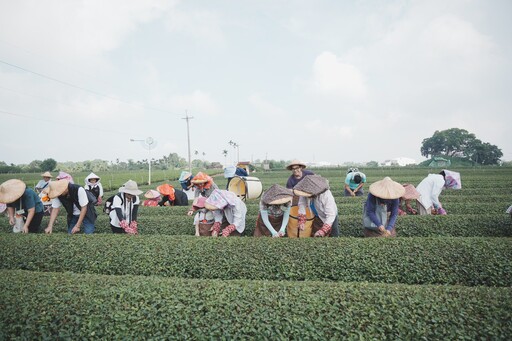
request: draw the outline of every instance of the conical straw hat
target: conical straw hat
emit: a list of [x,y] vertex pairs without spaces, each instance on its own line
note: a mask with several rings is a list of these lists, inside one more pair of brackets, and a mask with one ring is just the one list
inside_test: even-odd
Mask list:
[[405,194],[405,188],[399,183],[394,181],[389,177],[385,177],[385,178],[374,183],[370,186],[369,190],[371,194],[382,199],[397,199],[401,197]]
[[420,196],[420,194],[412,184],[404,184],[405,193],[402,197],[403,199],[408,200],[418,199]]
[[26,186],[24,182],[20,180],[16,179],[10,179],[1,184],[0,185],[0,202],[7,204],[11,203],[15,201],[22,196],[26,188]]
[[42,191],[48,193],[48,197],[51,199],[55,198],[59,196],[67,189],[70,182],[65,179],[61,179],[63,180],[54,181],[50,181],[49,185],[47,186],[48,190],[44,190]]

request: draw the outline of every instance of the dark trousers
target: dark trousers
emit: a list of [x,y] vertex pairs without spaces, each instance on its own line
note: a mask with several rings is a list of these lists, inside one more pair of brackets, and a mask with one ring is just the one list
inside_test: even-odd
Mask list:
[[33,217],[28,227],[28,232],[31,233],[39,233],[41,228],[41,223],[44,213],[43,211],[39,212],[36,212]]
[[113,233],[124,234],[127,232],[122,228],[114,226],[111,223],[111,229]]
[[[330,237],[339,237],[340,233],[339,228],[339,215],[337,214],[335,219],[332,224],[331,228]],[[323,227],[323,221],[317,216],[315,216],[313,223],[312,236],[319,230]]]

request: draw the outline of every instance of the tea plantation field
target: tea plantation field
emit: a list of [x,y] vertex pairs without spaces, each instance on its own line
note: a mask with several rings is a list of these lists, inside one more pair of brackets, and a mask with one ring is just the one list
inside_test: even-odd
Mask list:
[[[328,178],[338,206],[341,238],[276,239],[251,237],[257,217],[259,199],[248,199],[245,237],[205,238],[194,237],[193,218],[186,215],[188,207],[139,207],[139,235],[112,235],[107,217],[99,208],[96,233],[91,236],[66,234],[64,211],[60,214],[52,235],[36,234],[31,235],[13,234],[5,216],[0,216],[0,339],[243,339],[466,340],[512,340],[512,219],[504,212],[512,202],[512,168],[453,168],[462,174],[462,190],[444,190],[440,198],[448,216],[405,216],[397,218],[397,238],[362,238],[362,206],[366,197],[347,198],[343,196],[344,169],[314,169],[316,173]],[[398,182],[417,185],[428,173],[437,171],[425,168],[360,169],[367,175],[366,194],[370,184],[388,175]],[[265,189],[276,183],[285,184],[290,171],[274,171],[250,174],[260,179]],[[226,180],[220,175],[214,179],[221,189],[226,187]],[[157,188],[161,181],[140,189]],[[172,185],[180,187],[173,174]]]

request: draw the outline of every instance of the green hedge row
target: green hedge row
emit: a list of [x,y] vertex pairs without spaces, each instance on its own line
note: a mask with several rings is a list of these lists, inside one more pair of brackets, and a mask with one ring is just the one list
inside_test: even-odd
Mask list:
[[[475,214],[438,216],[407,216],[399,217],[396,224],[397,236],[402,237],[458,236],[463,237],[512,237],[512,222],[508,214],[503,213],[498,215]],[[141,212],[139,219],[139,233],[143,235],[194,235],[193,218],[185,215],[184,210],[182,214],[174,214],[174,208],[162,208],[148,214],[148,211]],[[340,214],[340,233],[342,237],[362,237],[362,217],[358,215],[346,215]],[[96,223],[96,233],[111,233],[108,215],[100,214]],[[246,215],[246,229],[243,236],[253,236],[257,215]],[[54,227],[54,233],[68,233],[65,224],[65,216],[58,217],[58,222]],[[0,222],[0,232],[7,233],[12,231],[7,220],[2,218]],[[48,217],[44,217],[42,224],[43,230],[47,225]]]
[[193,280],[154,277],[81,275],[69,273],[43,273],[23,271],[0,271],[0,339],[178,339],[182,340],[225,339],[264,339],[287,340],[291,339],[423,340],[510,340],[512,336],[512,288],[442,286],[419,286],[354,283]]
[[472,286],[512,286],[512,238],[416,238],[370,239],[347,238],[339,239],[318,239],[228,238],[201,238],[189,237],[108,235],[70,236],[62,234],[49,236],[1,234],[0,239],[0,263],[2,268],[52,272],[93,273],[111,275],[137,275],[213,279],[285,280],[294,281],[312,280],[354,282],[367,282],[418,284],[446,284]]

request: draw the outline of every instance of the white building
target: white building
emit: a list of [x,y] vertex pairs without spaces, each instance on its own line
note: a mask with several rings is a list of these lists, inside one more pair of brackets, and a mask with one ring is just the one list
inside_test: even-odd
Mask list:
[[386,160],[380,164],[382,165],[380,166],[404,166],[413,164],[417,164],[416,160],[409,158],[402,157],[397,157],[399,158],[390,159]]

